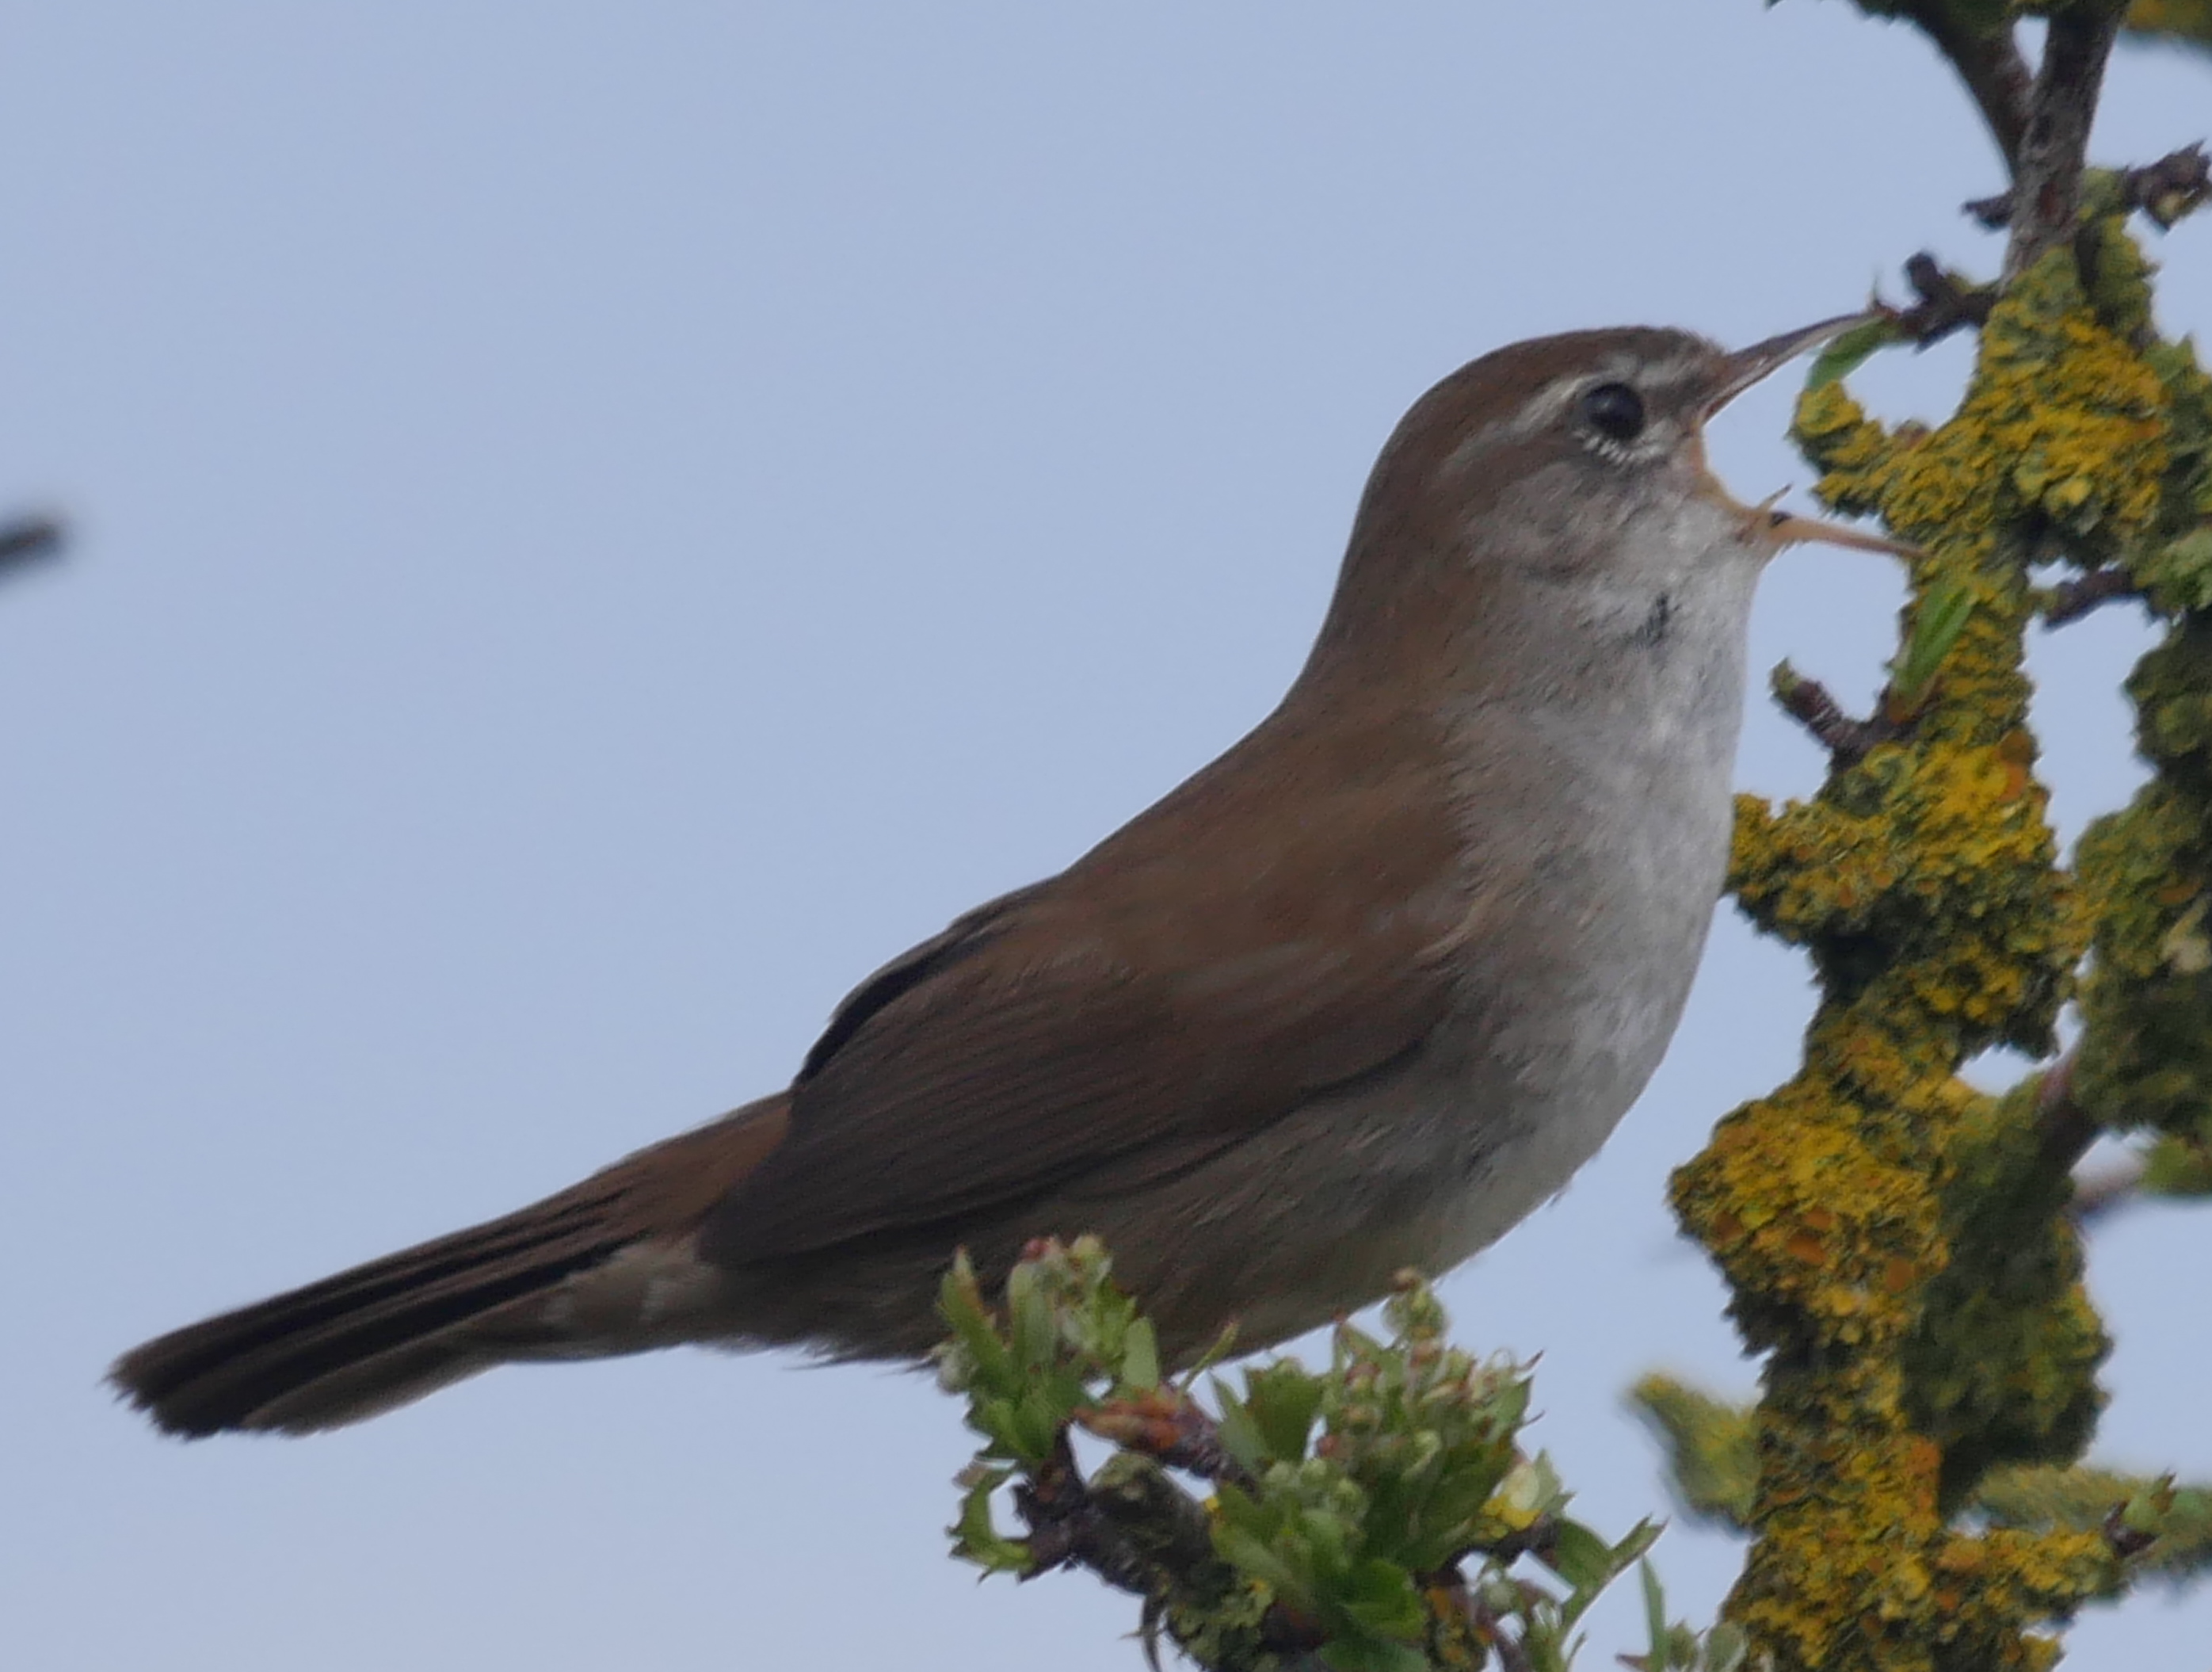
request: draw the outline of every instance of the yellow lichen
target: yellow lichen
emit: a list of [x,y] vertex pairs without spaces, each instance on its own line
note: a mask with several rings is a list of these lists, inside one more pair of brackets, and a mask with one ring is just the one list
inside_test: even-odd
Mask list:
[[[1917,547],[1905,626],[1938,590],[1972,597],[1972,611],[1904,735],[1833,769],[1817,796],[1780,808],[1741,801],[1729,886],[1747,915],[1811,954],[1823,993],[1796,1077],[1729,1116],[1674,1183],[1677,1212],[1728,1276],[1739,1327],[1769,1357],[1757,1420],[1758,1477],[1745,1517],[1759,1537],[1729,1608],[1783,1669],[2045,1668],[2057,1652],[2045,1628],[2115,1583],[2117,1557],[2094,1534],[1961,1530],[1951,1508],[1993,1462],[2070,1461],[2087,1438],[2105,1339],[2080,1282],[2079,1249],[2059,1213],[2065,1180],[2039,1170],[2033,1093],[1992,1099],[1957,1079],[1966,1058],[1999,1043],[2042,1055],[2111,883],[2077,891],[2058,863],[2028,720],[2023,641],[2039,604],[2028,572],[2054,532],[2075,562],[2102,563],[2176,531],[2177,480],[2196,466],[2174,424],[2176,371],[2139,343],[2142,264],[2108,250],[2090,295],[2064,250],[2015,283],[1992,311],[1966,398],[1941,428],[1883,429],[1834,381],[1801,401],[1796,432],[1831,505],[1882,518]],[[2125,943],[2134,964],[2173,980],[2172,926],[2203,895],[2192,884]],[[2198,750],[2212,800],[2211,679],[2161,711],[2179,748]],[[2148,845],[2163,866],[2176,844],[2147,813],[2132,846],[2113,835],[2112,871]],[[2191,876],[2212,896],[2212,842]]]

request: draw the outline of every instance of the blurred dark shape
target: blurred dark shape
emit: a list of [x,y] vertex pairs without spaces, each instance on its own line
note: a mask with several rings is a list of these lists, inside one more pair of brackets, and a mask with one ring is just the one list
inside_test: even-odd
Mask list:
[[59,556],[64,540],[64,526],[55,518],[40,515],[20,516],[0,523],[0,575],[5,575],[34,565],[40,561]]

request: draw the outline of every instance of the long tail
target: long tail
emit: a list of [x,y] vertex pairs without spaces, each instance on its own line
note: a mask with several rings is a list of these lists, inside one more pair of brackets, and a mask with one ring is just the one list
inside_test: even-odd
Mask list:
[[504,1361],[623,1353],[690,1338],[711,1303],[717,1274],[697,1259],[691,1236],[706,1211],[780,1142],[787,1125],[786,1099],[777,1096],[637,1153],[533,1206],[164,1335],[126,1353],[110,1371],[111,1383],[165,1432],[196,1438],[232,1429],[306,1433],[361,1420]]

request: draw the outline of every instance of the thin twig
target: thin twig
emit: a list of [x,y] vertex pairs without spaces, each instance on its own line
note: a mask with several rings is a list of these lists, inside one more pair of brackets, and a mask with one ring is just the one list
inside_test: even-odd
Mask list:
[[1904,264],[1905,276],[1918,300],[1911,307],[1890,312],[1892,327],[1921,350],[1956,331],[1979,327],[1985,323],[1996,296],[1993,288],[1970,285],[1942,268],[1932,254],[1923,251],[1908,258]]
[[2030,73],[2018,47],[2010,21],[1981,25],[1961,18],[1948,0],[1913,0],[1900,9],[1953,65],[1979,110],[2008,169],[2015,173],[2028,119],[2032,86]]
[[[2152,163],[2121,171],[2118,177],[2121,205],[2126,210],[2140,210],[2163,229],[2170,229],[2179,220],[2212,197],[2212,159],[2201,141],[2172,152]],[[2010,189],[1990,198],[1970,201],[1962,206],[1966,213],[1992,231],[2009,225],[2014,211],[2016,194]]]
[[2141,1154],[2131,1154],[2124,1160],[2094,1170],[2077,1171],[2074,1179],[2074,1194],[2067,1209],[2077,1226],[2084,1226],[2108,1217],[2118,1209],[2142,1200],[2141,1187],[2148,1169]]
[[1465,1604],[1478,1640],[1493,1651],[1502,1672],[1534,1672],[1533,1663],[1523,1645],[1504,1631],[1502,1620],[1478,1597],[1469,1593]]
[[1848,715],[1820,682],[1799,676],[1786,661],[1775,668],[1771,685],[1778,704],[1795,719],[1828,751],[1832,767],[1841,770],[1855,764],[1878,745],[1899,736],[1899,729],[1881,720],[1858,720]]
[[1027,1577],[1032,1578],[1062,1566],[1083,1566],[1112,1587],[1141,1596],[1152,1593],[1152,1575],[1149,1566],[1123,1532],[1094,1503],[1063,1431],[1053,1462],[1033,1470],[1014,1489],[1015,1505],[1030,1531],[1030,1545],[1036,1565]]
[[2030,105],[2028,120],[2017,152],[2011,236],[2003,271],[2008,283],[2074,235],[2087,145],[2104,74],[2125,7],[2117,0],[2081,1],[2051,16]]
[[[1145,1599],[1139,1630],[1148,1657],[1156,1658],[1161,1635],[1180,1644],[1190,1620],[1218,1617],[1230,1596],[1242,1593],[1247,1583],[1215,1551],[1207,1510],[1140,1451],[1124,1450],[1085,1480],[1063,1431],[1053,1459],[1016,1487],[1015,1502],[1028,1527],[1035,1564],[1031,1577],[1058,1566],[1084,1567],[1110,1585]],[[1279,1672],[1325,1672],[1315,1651],[1326,1640],[1317,1624],[1278,1601],[1270,1604],[1258,1622],[1256,1635]],[[1223,1663],[1254,1663],[1242,1657]]]
[[2073,1086],[2079,1051],[2069,1051],[2043,1074],[2035,1093],[2039,1142],[2039,1170],[2047,1176],[2069,1176],[2104,1130],[2101,1125],[2075,1097]]
[[2056,585],[2049,590],[2042,611],[2045,626],[2056,627],[2088,614],[2107,602],[2143,597],[2142,590],[2125,569],[2110,564]]
[[2201,141],[2140,168],[2126,171],[2122,179],[2124,196],[2130,208],[2141,210],[2164,231],[2212,198],[2212,156]]
[[2125,1505],[2116,1505],[2105,1519],[2101,1529],[2108,1547],[2116,1556],[2124,1560],[2141,1554],[2158,1541],[2156,1533],[2130,1527],[2125,1521]]
[[1086,1431],[1116,1445],[1149,1456],[1162,1463],[1213,1481],[1227,1480],[1249,1486],[1251,1475],[1227,1452],[1217,1421],[1196,1401],[1173,1387],[1164,1387],[1142,1395],[1115,1400],[1078,1410],[1074,1420]]

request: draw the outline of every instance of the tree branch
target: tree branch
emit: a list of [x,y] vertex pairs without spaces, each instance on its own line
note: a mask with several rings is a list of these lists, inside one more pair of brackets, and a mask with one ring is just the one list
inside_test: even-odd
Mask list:
[[1847,714],[1821,683],[1799,675],[1786,660],[1774,669],[1770,685],[1778,704],[1828,752],[1833,769],[1844,769],[1858,763],[1875,747],[1899,735],[1899,730],[1880,719],[1859,720]]
[[[2151,163],[2120,171],[2117,175],[2121,208],[2142,211],[2164,231],[2212,196],[2212,158],[2201,141],[2177,149]],[[2010,189],[1989,198],[1969,201],[1961,206],[1964,211],[1991,231],[2005,228],[2012,219],[2017,193]]]
[[2031,106],[2032,77],[2008,21],[1993,27],[1961,18],[1945,0],[1911,0],[1900,9],[1952,64],[1977,106],[2008,169],[2016,174]]
[[2077,1226],[2085,1226],[2109,1217],[2118,1209],[2142,1199],[2142,1187],[2147,1170],[2143,1158],[2137,1153],[2110,1166],[2077,1171],[2069,1212]]
[[2048,1178],[2070,1174],[2103,1131],[2103,1126],[2081,1106],[2073,1093],[2079,1051],[2070,1050],[2043,1074],[2035,1093],[2039,1143],[2038,1171]]
[[2074,235],[2087,145],[2106,69],[2125,7],[2108,0],[2085,0],[2051,16],[2014,171],[2012,233],[2003,271],[2008,283]]
[[1894,330],[1922,350],[1957,330],[1978,328],[1986,322],[1996,299],[1994,288],[1972,286],[1944,270],[1931,253],[1921,251],[1904,263],[1904,274],[1917,298],[1912,306],[1894,311],[1890,320]]
[[2051,587],[2042,611],[2045,627],[2056,627],[2088,614],[2106,603],[2120,599],[2142,598],[2143,593],[2126,569],[2116,565],[2106,565]]

